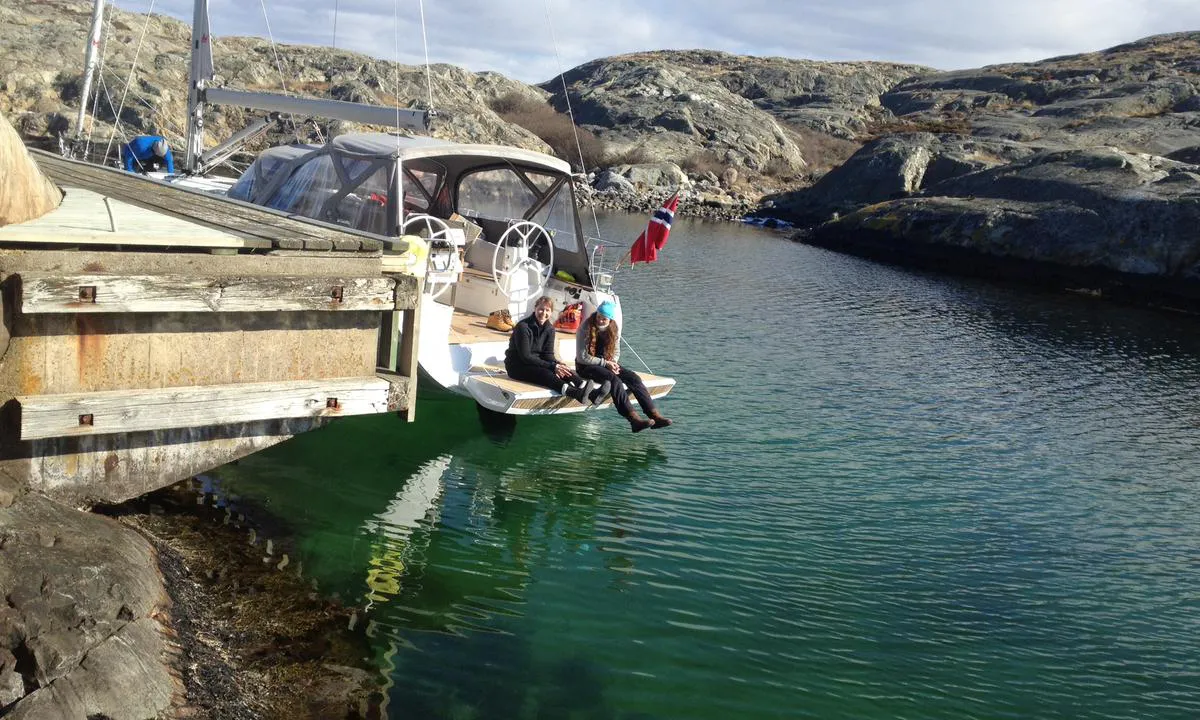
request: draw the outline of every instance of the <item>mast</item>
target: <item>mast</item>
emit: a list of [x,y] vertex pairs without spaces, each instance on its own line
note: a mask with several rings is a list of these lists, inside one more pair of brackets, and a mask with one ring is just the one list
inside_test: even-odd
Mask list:
[[187,132],[184,171],[188,173],[194,172],[199,164],[204,147],[203,134],[203,108],[202,93],[205,86],[212,81],[214,73],[211,49],[209,26],[208,0],[195,0],[192,28],[187,113]]
[[76,121],[74,139],[76,143],[82,138],[83,130],[93,78],[98,61],[98,52],[102,34],[104,6],[105,0],[95,0],[92,15],[91,30],[85,56],[85,69],[80,97],[80,105]]

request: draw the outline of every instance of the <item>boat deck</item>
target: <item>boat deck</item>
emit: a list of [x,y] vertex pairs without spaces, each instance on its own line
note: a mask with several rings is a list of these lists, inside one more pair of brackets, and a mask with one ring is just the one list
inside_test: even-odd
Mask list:
[[[455,308],[451,322],[450,337],[450,344],[467,344],[487,342],[507,342],[511,333],[491,329],[486,326],[487,317]],[[558,330],[556,334],[556,340],[561,343],[564,338],[569,338],[573,341],[575,332]],[[569,361],[573,358],[562,358]]]

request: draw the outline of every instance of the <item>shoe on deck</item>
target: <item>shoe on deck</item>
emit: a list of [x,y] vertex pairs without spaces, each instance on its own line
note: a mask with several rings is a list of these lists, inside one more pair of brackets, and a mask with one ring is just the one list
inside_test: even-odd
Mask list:
[[[490,313],[486,323],[487,328],[503,332],[510,332],[513,327],[510,316],[507,310],[501,310]],[[506,316],[509,318],[506,320]]]

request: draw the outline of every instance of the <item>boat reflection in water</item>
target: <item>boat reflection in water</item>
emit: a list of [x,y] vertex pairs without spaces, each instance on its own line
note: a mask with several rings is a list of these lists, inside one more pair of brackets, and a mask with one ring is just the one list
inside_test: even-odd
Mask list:
[[[613,485],[645,472],[665,458],[652,443],[621,454],[602,441],[597,428],[584,425],[561,447],[549,452],[508,454],[494,451],[491,442],[469,443],[452,457],[443,454],[421,465],[386,510],[363,526],[375,535],[364,593],[370,608],[368,634],[379,643],[380,661],[387,676],[387,705],[402,717],[519,716],[530,707],[553,708],[552,717],[604,706],[605,670],[574,648],[557,646],[537,637],[544,617],[532,617],[541,602],[530,595],[553,590],[562,565],[593,563],[592,550],[601,555],[600,568],[610,574],[609,585],[626,583],[636,559],[593,540],[602,537],[619,538],[632,532],[633,510],[623,511],[605,494]],[[442,480],[440,501],[426,512],[420,502],[435,493]],[[401,497],[419,499],[411,505]]]
[[[388,704],[407,717],[443,717],[468,712],[517,717],[525,703],[557,707],[598,691],[600,671],[574,655],[547,657],[536,626],[546,621],[543,598],[530,595],[556,589],[564,565],[596,565],[611,586],[627,582],[637,560],[623,553],[620,537],[633,532],[638,516],[628,492],[666,459],[654,439],[634,444],[610,442],[611,426],[596,418],[529,418],[502,444],[481,433],[472,403],[456,398],[422,401],[425,417],[439,420],[409,425],[387,416],[347,418],[218,471],[230,490],[266,505],[292,528],[291,547],[323,591],[362,607],[379,662],[388,679]],[[556,652],[575,653],[579,649],[555,647]]]
[[376,602],[383,602],[399,593],[401,578],[414,553],[412,548],[413,534],[422,524],[431,525],[437,523],[438,503],[442,494],[443,476],[453,458],[449,455],[442,455],[423,463],[400,489],[384,511],[364,524],[363,533],[373,541],[366,581],[368,590],[365,596],[367,610]]

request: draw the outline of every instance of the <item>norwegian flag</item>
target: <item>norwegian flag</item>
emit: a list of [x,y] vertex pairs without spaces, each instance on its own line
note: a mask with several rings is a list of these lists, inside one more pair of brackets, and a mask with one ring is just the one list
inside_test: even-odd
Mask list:
[[676,192],[654,213],[647,226],[631,247],[628,255],[631,266],[638,262],[650,263],[656,261],[658,253],[664,247],[669,235],[674,215],[678,205],[680,193]]

